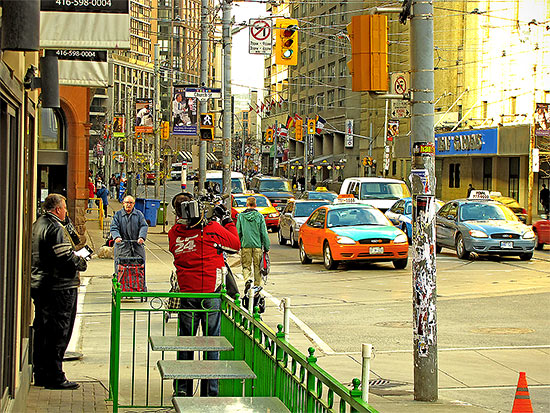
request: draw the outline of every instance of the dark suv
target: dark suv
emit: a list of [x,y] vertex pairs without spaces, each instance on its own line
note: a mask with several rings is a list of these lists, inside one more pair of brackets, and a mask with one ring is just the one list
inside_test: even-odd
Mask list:
[[292,190],[290,181],[284,178],[267,176],[256,176],[252,178],[249,188],[255,192],[265,195],[279,212],[283,210],[287,203],[288,199],[294,197]]

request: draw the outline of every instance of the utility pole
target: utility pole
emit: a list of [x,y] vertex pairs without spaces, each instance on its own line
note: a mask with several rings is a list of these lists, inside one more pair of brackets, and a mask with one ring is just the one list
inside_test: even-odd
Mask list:
[[300,189],[305,192],[307,185],[309,181],[309,175],[308,170],[309,166],[309,159],[310,143],[311,145],[310,138],[309,129],[307,126],[307,118],[306,121],[306,132],[304,142],[304,174],[303,172],[304,180],[304,187]]
[[155,94],[154,114],[155,118],[154,153],[154,169],[155,175],[154,196],[155,200],[159,198],[160,188],[160,127],[162,123],[160,96],[160,85],[159,62],[160,55],[159,52],[159,45],[158,43],[154,45],[154,55],[155,63],[154,61]]
[[277,176],[278,158],[278,129],[277,131],[278,126],[278,122],[276,121],[275,120],[274,131],[273,135],[274,137],[274,161],[273,172],[273,176]]
[[[200,34],[201,38],[200,75],[200,83],[199,87],[207,87],[208,75],[208,0],[201,0]],[[205,189],[206,175],[207,151],[207,141],[200,140],[200,130],[198,130],[199,140],[199,188],[198,186],[199,192]],[[207,100],[200,100],[198,118],[199,120],[201,114],[207,112]],[[196,128],[200,129],[200,125],[198,123]]]
[[413,260],[412,264],[413,292],[413,323],[414,383],[414,399],[420,401],[436,401],[438,397],[437,326],[436,307],[435,212],[434,198],[436,185],[435,178],[434,94],[433,23],[433,3],[425,0],[412,0],[411,24],[410,33],[411,87],[412,96],[411,103],[412,164],[411,178],[413,199]]
[[126,136],[126,151],[128,155],[126,161],[127,180],[126,185],[127,194],[130,195],[135,196],[134,189],[133,177],[134,173],[133,169],[134,165],[133,161],[134,155],[134,150],[133,145],[134,141],[133,130],[133,124],[131,114],[131,104],[133,107],[133,87],[131,87],[128,95],[128,88],[126,88],[128,98],[126,102],[126,117],[127,121]]
[[230,28],[231,22],[231,0],[223,0],[222,29],[223,59],[224,72],[223,79],[223,135],[222,139],[223,145],[223,152],[222,161],[223,165],[222,174],[222,182],[223,192],[227,197],[224,204],[229,210],[231,207],[231,175],[231,128],[233,116],[231,93],[231,50],[232,36]]

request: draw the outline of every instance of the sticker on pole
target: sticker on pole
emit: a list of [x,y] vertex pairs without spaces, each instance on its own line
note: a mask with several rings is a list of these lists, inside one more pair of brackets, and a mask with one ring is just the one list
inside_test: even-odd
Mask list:
[[249,54],[271,55],[272,46],[272,33],[271,20],[265,19],[249,19],[249,25],[250,29],[249,36]]

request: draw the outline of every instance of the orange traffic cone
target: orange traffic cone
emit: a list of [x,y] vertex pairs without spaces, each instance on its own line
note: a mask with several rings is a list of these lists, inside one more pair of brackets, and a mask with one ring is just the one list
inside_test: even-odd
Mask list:
[[514,401],[512,411],[512,413],[533,413],[533,410],[531,402],[527,383],[526,378],[526,373],[521,371],[518,382]]

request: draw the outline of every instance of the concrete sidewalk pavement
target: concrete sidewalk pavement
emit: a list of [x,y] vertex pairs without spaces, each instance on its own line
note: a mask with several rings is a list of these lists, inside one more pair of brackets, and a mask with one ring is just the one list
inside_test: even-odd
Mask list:
[[[380,412],[467,412],[510,411],[513,402],[519,371],[528,371],[527,379],[536,411],[550,411],[550,402],[546,396],[550,381],[550,347],[535,348],[485,349],[439,349],[439,400],[433,403],[415,402],[413,394],[413,370],[412,351],[386,351],[378,348],[371,364],[371,380],[379,380],[381,384],[370,388],[369,403]],[[81,389],[74,391],[46,390],[42,388],[31,386],[27,412],[64,412],[68,411],[103,412],[113,410],[106,401],[109,370],[110,295],[113,260],[96,258],[89,262],[88,270],[82,274],[82,284],[79,296],[79,313],[69,350],[83,353],[82,359],[63,363],[68,379],[81,382]],[[292,344],[306,355],[309,347],[315,347],[319,365],[334,377],[350,387],[352,379],[361,376],[361,353],[337,353],[329,351],[315,340],[314,334],[298,320],[291,325],[289,340]],[[149,291],[169,291],[169,274],[173,267],[166,234],[162,234],[162,226],[150,227],[147,244],[147,282]],[[261,317],[274,331],[283,321],[282,311],[277,307],[277,299],[270,300],[268,295],[266,312]],[[96,221],[88,224],[89,243],[97,251],[103,243],[103,233]],[[502,398],[502,406],[495,409],[485,407],[493,404],[495,394]],[[168,213],[168,221],[173,223],[173,217]],[[242,292],[243,281],[237,280]],[[121,205],[114,201],[115,211]],[[121,382],[122,387],[131,384]],[[492,404],[486,403],[489,397]]]

